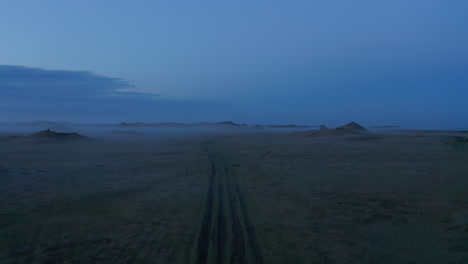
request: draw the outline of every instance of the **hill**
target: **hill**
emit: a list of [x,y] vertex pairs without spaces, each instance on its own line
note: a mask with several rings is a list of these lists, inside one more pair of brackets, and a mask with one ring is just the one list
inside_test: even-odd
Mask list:
[[352,122],[345,125],[340,126],[334,129],[336,130],[336,131],[352,133],[358,133],[367,132],[368,130],[364,127],[360,125],[355,122]]

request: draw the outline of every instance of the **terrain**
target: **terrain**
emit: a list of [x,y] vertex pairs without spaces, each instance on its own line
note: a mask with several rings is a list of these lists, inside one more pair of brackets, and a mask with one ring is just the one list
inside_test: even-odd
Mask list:
[[[337,128],[292,132],[276,132],[254,129],[249,133],[229,130],[181,134],[128,130],[116,137],[70,134],[58,135],[47,132],[14,138],[5,135],[0,140],[0,263],[468,263],[468,136],[462,131],[418,131],[395,129],[389,132],[368,130],[354,122]],[[234,126],[226,122],[223,126]]]

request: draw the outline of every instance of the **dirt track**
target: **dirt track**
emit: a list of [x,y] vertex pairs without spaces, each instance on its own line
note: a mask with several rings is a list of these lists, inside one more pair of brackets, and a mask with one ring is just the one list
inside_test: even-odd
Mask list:
[[235,173],[212,142],[204,142],[203,147],[209,158],[211,166],[211,170],[203,215],[197,241],[194,263],[263,263],[263,259],[261,251],[253,225],[251,221],[245,199]]

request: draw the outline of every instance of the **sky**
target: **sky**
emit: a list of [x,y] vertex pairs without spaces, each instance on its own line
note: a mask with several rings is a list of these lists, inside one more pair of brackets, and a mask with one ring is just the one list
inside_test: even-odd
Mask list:
[[338,125],[352,121],[367,125],[399,125],[407,127],[464,128],[468,126],[468,0],[368,0],[348,1],[278,0],[198,1],[40,0],[0,1],[0,122],[16,122],[44,120],[91,123],[108,122],[191,122],[231,120],[238,123],[267,124]]

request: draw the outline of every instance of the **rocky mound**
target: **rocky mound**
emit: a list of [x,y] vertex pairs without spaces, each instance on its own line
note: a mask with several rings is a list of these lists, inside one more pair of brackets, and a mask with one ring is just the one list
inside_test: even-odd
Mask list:
[[336,131],[352,133],[358,133],[367,132],[368,130],[364,127],[360,125],[355,122],[353,122],[346,124],[347,125],[340,126],[335,129]]
[[324,125],[320,125],[319,128],[319,130],[325,131],[330,129]]
[[85,137],[77,133],[63,133],[51,131],[52,130],[48,129],[46,130],[34,133],[29,136],[31,138],[38,138],[57,139],[84,139]]

